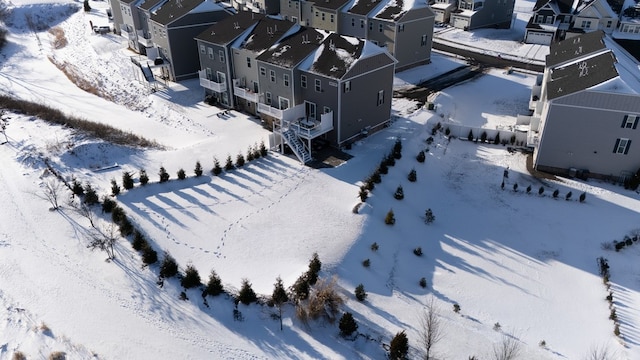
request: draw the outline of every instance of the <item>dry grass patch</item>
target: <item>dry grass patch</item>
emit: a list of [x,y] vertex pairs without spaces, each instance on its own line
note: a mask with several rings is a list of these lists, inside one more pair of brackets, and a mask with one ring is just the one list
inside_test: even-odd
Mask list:
[[54,28],[49,29],[49,33],[53,35],[53,45],[54,49],[59,49],[63,48],[68,44],[68,40],[66,39],[64,30],[62,28],[58,27],[54,27]]
[[102,97],[110,101],[112,100],[108,95],[100,91],[100,89],[93,83],[83,78],[81,73],[75,65],[67,63],[66,61],[60,62],[53,57],[49,56],[48,59],[61,71],[65,74],[67,78],[79,88],[85,91],[94,95]]

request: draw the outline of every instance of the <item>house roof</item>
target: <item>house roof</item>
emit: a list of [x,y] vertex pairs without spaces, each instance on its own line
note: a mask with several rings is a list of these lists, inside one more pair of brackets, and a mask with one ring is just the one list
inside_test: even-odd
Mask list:
[[546,57],[546,67],[552,67],[575,58],[606,49],[603,39],[604,35],[604,31],[598,30],[599,31],[589,32],[573,37],[564,40],[550,45],[550,52]]
[[315,51],[325,38],[326,34],[315,29],[306,27],[300,27],[298,31],[282,40],[257,57],[257,60],[262,61],[287,68],[292,68],[301,62],[314,51]]
[[164,25],[168,24],[180,18],[208,0],[169,0],[160,6],[156,11],[151,13],[151,20]]
[[347,12],[359,15],[366,15],[373,11],[381,2],[385,2],[388,0],[355,0],[354,5],[349,8]]
[[561,13],[570,14],[574,12],[578,5],[582,0],[537,0],[533,8],[533,12],[536,12],[543,7],[548,4],[553,7],[557,7],[558,11]]
[[318,0],[316,1],[312,1],[315,7],[327,9],[331,10],[335,10],[339,9],[348,3],[351,0]]
[[389,0],[385,6],[375,15],[375,18],[395,21],[401,18],[409,11],[416,8],[429,7],[425,0]]
[[551,69],[550,77],[547,83],[547,98],[550,100],[588,89],[620,76],[615,68],[616,58],[610,50],[596,55],[578,58],[574,62],[560,67]]
[[138,0],[118,0],[122,3],[130,5],[131,4],[137,1]]
[[299,26],[292,22],[284,20],[276,19],[267,16],[260,20],[247,37],[243,39],[239,46],[239,47],[259,53],[269,48],[280,40],[284,36],[285,36],[294,25]]
[[240,12],[224,19],[211,26],[197,36],[196,39],[215,44],[222,45],[228,44],[234,40],[244,32],[253,27],[260,20],[265,17],[265,15],[257,13],[245,11],[240,11]]
[[137,6],[140,8],[140,9],[148,11],[155,7],[156,6],[168,0],[146,0]]
[[301,66],[302,69],[336,79],[341,79],[355,63],[361,59],[383,53],[386,51],[368,41],[352,37],[331,33],[324,40],[312,56],[309,56],[309,63]]

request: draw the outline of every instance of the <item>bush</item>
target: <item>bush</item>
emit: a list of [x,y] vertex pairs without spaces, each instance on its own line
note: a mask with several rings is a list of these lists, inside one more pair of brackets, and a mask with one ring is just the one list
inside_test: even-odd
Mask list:
[[124,189],[129,190],[133,188],[134,186],[134,182],[130,172],[124,172],[122,176],[122,180],[123,186]]
[[222,169],[219,160],[216,158],[214,158],[214,166],[211,171],[213,175],[217,176],[218,175],[222,172]]
[[414,249],[413,252],[415,255],[421,257],[423,254],[421,247],[418,247]]
[[486,131],[483,131],[480,136],[480,139],[482,143],[486,142],[487,138],[487,134]]
[[540,195],[543,195],[544,191],[544,187],[542,186],[541,186],[538,191],[539,196]]
[[468,134],[467,139],[469,141],[473,141],[474,139],[474,135],[471,129]]
[[87,183],[84,188],[84,203],[89,206],[97,204],[100,201],[96,192],[89,183]]
[[208,281],[204,290],[204,295],[216,296],[220,295],[224,291],[222,283],[220,278],[215,271],[216,270],[212,270],[209,276],[209,277]]
[[243,304],[248,305],[257,301],[257,296],[252,287],[251,283],[246,278],[242,280],[242,285],[240,291],[239,291],[237,300]]
[[494,144],[500,144],[500,133],[498,132],[494,140]]
[[394,198],[398,200],[402,200],[404,197],[403,189],[402,186],[398,186],[395,193],[394,194]]
[[419,283],[420,287],[425,288],[427,287],[427,283],[426,278],[422,277],[419,281]]
[[236,158],[236,161],[235,166],[239,168],[245,165],[245,159],[241,152],[239,153]]
[[392,155],[395,159],[401,159],[402,155],[402,143],[400,138],[397,138],[394,144]]
[[[48,357],[48,360],[65,360],[66,358],[66,353],[62,351],[55,351],[51,353],[50,353]],[[85,0],[85,2],[86,4],[88,0]]]
[[501,324],[498,322],[496,322],[493,327],[493,330],[496,331],[500,331],[501,329]]
[[390,225],[394,225],[396,221],[395,219],[393,210],[391,209],[386,215],[385,220],[385,224]]
[[140,251],[141,250],[146,246],[148,246],[147,240],[145,238],[143,234],[136,230],[135,232],[134,230],[134,236],[132,244],[132,246],[136,251]]
[[12,356],[12,360],[27,360],[27,358],[25,354],[20,351],[15,351]]
[[367,200],[368,196],[368,192],[365,185],[361,185],[363,186],[360,186],[359,197],[361,201],[361,202],[365,202]]
[[387,174],[388,172],[388,166],[386,160],[382,160],[378,168],[377,172],[381,174]]
[[394,166],[396,162],[396,160],[393,154],[394,153],[391,153],[387,155],[383,161],[384,161],[387,166]]
[[323,318],[331,323],[334,322],[344,301],[337,290],[336,278],[332,278],[329,282],[327,279],[319,279],[317,283],[309,294],[307,301],[298,303],[296,310],[296,314],[301,321],[306,323],[309,319],[314,319]]
[[90,12],[92,9],[90,5],[89,6],[89,2],[88,0],[84,0],[83,5],[84,11],[86,12]]
[[310,286],[306,274],[302,274],[296,281],[292,286],[291,289],[295,299],[299,301],[302,300],[306,300],[309,296],[310,290]]
[[586,197],[586,192],[583,192],[579,197],[579,202],[582,203],[585,201]]
[[249,162],[254,160],[255,159],[254,154],[254,152],[251,146],[249,146],[247,150],[246,157],[246,161]]
[[196,287],[201,285],[201,279],[199,274],[196,268],[192,264],[188,264],[185,270],[185,274],[181,281],[181,286],[186,289]]
[[203,173],[203,170],[200,162],[198,161],[197,161],[194,169],[194,173],[196,177],[200,177]]
[[553,198],[557,198],[559,194],[559,190],[555,189],[557,190],[554,190],[553,195],[552,193]]
[[145,185],[148,183],[149,179],[145,169],[141,169],[139,173],[140,174],[139,177],[140,184],[144,186]]
[[178,266],[174,258],[167,252],[165,252],[162,262],[160,266],[160,277],[165,278],[170,278],[176,276],[178,273]]
[[434,222],[435,220],[435,216],[430,208],[425,211],[425,223],[430,224]]
[[166,170],[163,166],[161,166],[158,174],[159,176],[159,182],[162,183],[166,182],[169,180],[170,176]]
[[408,339],[404,330],[395,335],[392,339],[390,343],[389,350],[389,360],[402,360],[407,358],[408,350],[409,350]]
[[617,321],[617,316],[615,307],[614,309],[613,307],[610,311],[609,319],[615,321]]
[[374,242],[371,246],[371,250],[375,252],[376,251],[379,249],[379,244],[378,246],[377,242]]
[[344,337],[347,337],[354,333],[359,328],[351,312],[347,312],[342,315],[339,321],[339,325],[340,335]]
[[412,169],[408,175],[408,180],[411,182],[416,182],[417,180],[417,174],[415,169]]
[[177,174],[177,178],[180,180],[184,180],[186,178],[186,174],[184,168],[183,170],[182,168],[178,170]]
[[7,43],[7,35],[8,31],[5,29],[1,27],[0,28],[0,49],[2,49]]
[[119,206],[118,207],[117,205],[112,208],[111,215],[112,220],[115,224],[119,224],[126,218],[126,214],[124,210]]
[[113,196],[116,196],[120,194],[121,189],[119,185],[117,183],[115,179],[111,179],[111,192]]
[[134,229],[133,225],[126,216],[125,216],[119,224],[119,229],[121,236],[126,237],[132,234],[133,234]]
[[529,184],[526,189],[526,193],[529,194],[531,192],[532,188],[531,184],[530,186]]
[[570,190],[565,196],[565,200],[567,200],[567,201],[571,199],[572,193]]
[[265,145],[264,141],[261,141],[260,145],[259,150],[261,156],[264,157],[268,155],[268,150]]
[[253,158],[255,159],[259,159],[261,156],[262,155],[259,148],[258,144],[256,143],[253,148]]
[[143,246],[142,253],[142,260],[144,264],[148,265],[156,263],[158,261],[158,257],[157,253],[149,244],[145,242],[145,245]]
[[233,161],[232,160],[231,155],[228,155],[226,160],[224,169],[227,171],[230,171],[234,169]]
[[366,258],[368,259],[363,260],[362,265],[367,268],[370,267],[370,259]]
[[424,163],[426,158],[424,150],[421,150],[416,157],[416,160],[420,163]]
[[310,285],[314,285],[317,281],[320,270],[321,270],[322,264],[317,253],[313,253],[311,261],[310,259],[309,268],[306,278]]
[[459,304],[455,303],[454,305],[453,303],[453,310],[455,313],[459,313],[461,309]]
[[82,185],[77,179],[73,179],[72,186],[72,193],[75,195],[80,196],[84,195],[84,189]]
[[107,213],[111,213],[112,211],[115,207],[117,205],[115,201],[110,198],[110,197],[105,195],[103,198],[102,205],[102,212]]
[[355,289],[355,296],[357,300],[361,302],[365,300],[367,296],[367,294],[364,288],[364,286],[363,284],[359,284]]

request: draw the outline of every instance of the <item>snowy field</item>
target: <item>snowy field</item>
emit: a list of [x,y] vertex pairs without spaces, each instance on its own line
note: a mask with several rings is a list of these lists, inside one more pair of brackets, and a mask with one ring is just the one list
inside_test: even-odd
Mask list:
[[[0,58],[0,91],[24,99],[42,102],[74,115],[105,123],[153,139],[165,146],[163,150],[133,149],[84,138],[67,129],[19,114],[9,114],[8,143],[0,147],[0,210],[0,359],[10,358],[17,350],[36,360],[61,350],[71,359],[384,359],[384,347],[398,331],[407,330],[411,359],[420,357],[419,316],[428,300],[435,299],[445,335],[434,348],[437,359],[494,359],[492,349],[508,334],[518,340],[521,359],[586,359],[592,349],[607,349],[611,359],[640,359],[640,274],[637,243],[619,252],[602,249],[602,244],[620,239],[639,228],[640,195],[608,183],[534,179],[526,170],[526,155],[500,146],[476,144],[436,133],[431,144],[425,142],[443,112],[454,122],[475,126],[514,119],[528,99],[531,77],[499,70],[439,93],[435,112],[418,109],[410,100],[394,99],[393,112],[398,117],[392,126],[355,144],[348,152],[354,157],[340,167],[317,170],[301,166],[295,159],[274,153],[216,178],[208,174],[215,157],[222,160],[268,138],[259,121],[236,112],[223,119],[214,115],[218,110],[203,103],[197,80],[171,85],[151,95],[136,81],[121,37],[92,35],[87,22],[105,23],[104,2],[91,2],[93,12],[67,12],[67,3],[14,2],[9,41]],[[53,179],[44,166],[45,157],[65,177],[91,183],[103,195],[109,194],[111,178],[120,182],[124,171],[148,170],[152,183],[122,193],[117,200],[158,251],[170,251],[182,269],[193,263],[205,281],[212,268],[231,292],[246,278],[260,295],[269,296],[279,275],[289,287],[305,269],[314,251],[323,263],[322,278],[335,277],[346,301],[343,310],[353,312],[362,336],[353,341],[340,338],[336,324],[313,322],[307,327],[296,318],[293,305],[285,306],[283,332],[268,306],[238,305],[245,321],[233,321],[234,302],[226,297],[208,298],[208,308],[197,290],[187,290],[188,301],[179,300],[180,284],[175,278],[157,286],[158,266],[145,267],[126,239],[117,241],[115,261],[105,262],[106,253],[87,249],[90,222],[76,211],[67,193],[59,211],[50,211],[42,188]],[[355,215],[359,187],[397,140],[402,139],[403,154]],[[436,55],[432,64],[397,75],[395,83],[400,86],[446,72],[460,64]],[[611,266],[611,287],[622,336],[614,337],[607,291],[598,272],[596,258],[607,257]],[[80,91],[48,59],[74,67],[82,77],[95,82],[108,100]],[[25,15],[38,16],[50,26],[61,26],[68,38],[68,46],[55,50],[47,30],[33,32],[26,26]],[[365,302],[357,301],[352,292],[361,283],[369,294]],[[169,183],[157,184],[160,165],[172,175]],[[436,221],[428,226],[423,220],[426,208],[432,208]],[[196,160],[206,169],[203,177],[192,177]],[[397,224],[384,225],[384,217],[392,208]],[[428,150],[425,164],[414,160],[419,150]],[[406,198],[397,201],[392,195],[401,184]],[[109,220],[96,209],[99,226],[107,226]],[[418,181],[409,183],[406,175],[415,168]],[[180,167],[187,171],[187,180],[175,179]],[[500,186],[506,168],[510,172],[503,191]],[[421,258],[413,254],[416,247],[423,249]],[[461,311],[454,314],[452,304],[459,304]],[[586,202],[577,200],[584,191]],[[558,189],[558,200],[550,195]]]

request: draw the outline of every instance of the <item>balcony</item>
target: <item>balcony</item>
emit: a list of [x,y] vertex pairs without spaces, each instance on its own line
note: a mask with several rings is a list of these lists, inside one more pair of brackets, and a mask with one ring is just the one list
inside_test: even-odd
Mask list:
[[130,25],[126,24],[119,24],[121,36],[127,38],[128,40],[132,40],[135,39],[135,32],[133,28]]
[[140,44],[147,48],[153,47],[153,42],[150,37],[150,35],[146,35],[146,37],[144,33],[142,30],[138,30],[137,32],[138,42]]
[[213,80],[208,79],[207,75],[205,70],[201,70],[197,73],[199,74],[200,84],[203,87],[219,93],[222,93],[227,91],[227,84],[223,82],[219,83]]
[[290,129],[294,131],[299,137],[306,139],[313,139],[328,132],[333,130],[333,112],[320,114],[320,121],[307,119],[305,116],[299,117],[292,120],[283,120],[283,128]]
[[257,103],[259,99],[259,95],[257,93],[253,92],[246,88],[240,87],[239,85],[239,81],[238,79],[234,79],[234,86],[233,90],[235,96],[245,99],[251,102]]

